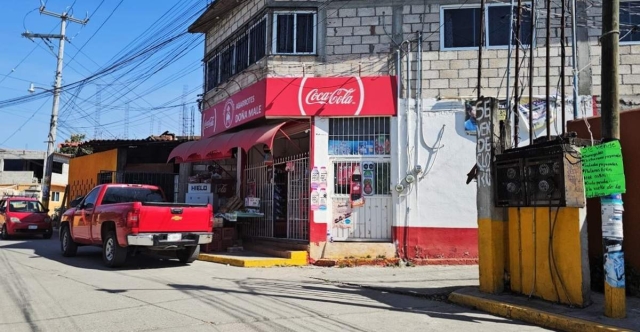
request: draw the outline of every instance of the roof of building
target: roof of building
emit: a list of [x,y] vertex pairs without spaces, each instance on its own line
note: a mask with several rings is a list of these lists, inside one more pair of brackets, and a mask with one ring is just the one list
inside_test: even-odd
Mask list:
[[207,8],[201,16],[193,23],[189,26],[188,31],[191,33],[205,33],[218,22],[215,22],[243,2],[248,0],[214,0]]
[[88,148],[92,148],[94,152],[104,151],[120,147],[146,145],[157,145],[157,144],[173,146],[187,141],[198,140],[200,136],[177,136],[167,131],[160,135],[152,135],[143,139],[115,139],[91,140],[83,142],[77,146]]

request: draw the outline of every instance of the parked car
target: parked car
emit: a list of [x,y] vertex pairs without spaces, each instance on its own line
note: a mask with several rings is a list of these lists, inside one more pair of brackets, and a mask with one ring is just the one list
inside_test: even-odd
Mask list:
[[16,235],[42,235],[43,238],[50,239],[52,235],[53,231],[51,220],[48,214],[49,210],[45,208],[36,198],[18,197],[9,197],[4,199],[0,200],[0,236],[3,240],[7,240]]
[[92,189],[78,204],[64,212],[61,219],[60,237],[62,254],[67,257],[76,256],[78,246],[89,245],[102,246],[104,264],[110,267],[117,267],[124,264],[128,256],[143,251],[175,251],[177,258],[183,263],[190,263],[198,258],[200,245],[212,242],[213,216],[212,205],[167,203],[161,189],[155,186],[127,184],[103,184]]

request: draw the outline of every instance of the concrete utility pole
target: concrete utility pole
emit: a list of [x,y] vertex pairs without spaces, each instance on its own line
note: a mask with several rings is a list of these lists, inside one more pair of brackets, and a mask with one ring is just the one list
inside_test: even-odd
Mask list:
[[[603,11],[603,23],[601,40],[602,56],[602,98],[601,103],[602,137],[605,142],[620,139],[619,106],[619,40],[620,36],[619,25],[620,0],[602,1]],[[607,277],[609,273],[605,264],[605,315],[612,318],[624,318],[626,314],[626,299],[624,279],[624,272],[621,284],[610,284]],[[624,270],[624,264],[622,244],[622,239],[603,237],[604,263],[609,256],[617,258],[616,264]],[[622,220],[622,201],[621,194],[614,194],[600,198],[603,212],[606,206],[613,207],[614,211],[618,212]]]
[[47,150],[44,171],[44,178],[42,186],[43,197],[42,202],[45,208],[48,208],[49,202],[53,161],[54,146],[56,138],[59,102],[60,98],[63,64],[64,46],[67,21],[84,25],[88,22],[88,18],[81,20],[76,19],[70,16],[65,11],[61,14],[53,13],[45,10],[45,6],[43,3],[39,9],[40,13],[57,18],[61,19],[61,23],[60,34],[42,34],[26,32],[22,33],[22,36],[33,40],[33,38],[50,39],[59,39],[59,46],[57,58],[57,64],[55,76],[55,83],[53,93],[53,102],[49,133],[47,143]]

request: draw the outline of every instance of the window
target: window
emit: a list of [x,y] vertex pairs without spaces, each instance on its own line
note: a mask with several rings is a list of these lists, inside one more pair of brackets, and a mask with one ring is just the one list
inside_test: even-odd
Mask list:
[[[479,6],[441,6],[441,44],[443,50],[454,49],[476,48],[480,46],[481,40],[481,28],[482,14]],[[510,5],[494,4],[486,5],[485,12],[485,46],[490,47],[503,47],[508,46],[510,37],[509,30],[510,20],[511,14]],[[523,5],[521,20],[521,29],[519,38],[521,45],[528,45],[531,37],[531,14],[530,5]],[[517,45],[518,41],[514,38],[512,45]],[[514,7],[514,15],[517,15],[516,10]]]
[[60,200],[60,193],[58,192],[51,192],[51,201],[54,202],[59,202]]
[[236,74],[241,72],[264,57],[266,54],[267,41],[266,32],[266,17],[263,17],[256,23],[250,26],[237,35],[233,41],[225,44],[211,54],[206,62],[205,81],[205,90],[210,91]]
[[391,195],[391,163],[387,160],[358,162],[350,161],[335,161],[333,165],[334,177],[334,195],[351,195],[351,178],[356,169],[361,174],[362,182],[362,192],[365,196],[378,195]]
[[315,12],[275,12],[273,20],[273,54],[315,54],[316,50],[316,29],[317,17]]
[[107,189],[102,200],[102,204],[115,204],[119,203],[142,202],[165,202],[161,191],[156,189],[142,188],[113,187],[112,187]]
[[390,118],[386,117],[363,117],[359,118],[329,118],[329,155],[390,155]]
[[219,56],[215,56],[207,62],[207,71],[206,90],[208,91],[212,89],[218,85],[220,81],[219,76]]
[[16,200],[11,200],[9,203],[9,211],[12,212],[35,213],[41,213],[45,212],[44,206],[38,201]]
[[90,192],[85,198],[83,202],[83,203],[80,204],[86,209],[87,208],[92,208],[94,207],[100,192],[100,188],[96,188]]
[[640,1],[628,1],[620,3],[620,34],[622,43],[627,43],[640,42]]

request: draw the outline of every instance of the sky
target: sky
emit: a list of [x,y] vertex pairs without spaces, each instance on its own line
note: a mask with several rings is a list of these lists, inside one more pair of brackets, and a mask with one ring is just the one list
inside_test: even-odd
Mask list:
[[[173,44],[173,48],[185,51],[178,57],[162,53],[148,59],[143,66],[123,68],[104,75],[78,88],[63,89],[60,101],[57,143],[63,142],[73,134],[85,134],[88,139],[94,139],[96,123],[100,123],[97,139],[130,138],[145,138],[152,134],[157,135],[167,130],[180,135],[183,130],[181,121],[183,90],[187,87],[187,115],[195,107],[195,134],[200,132],[199,113],[195,102],[202,90],[202,60],[204,49],[202,36],[190,34],[181,38],[193,40],[188,47]],[[89,15],[90,20],[85,26],[69,22],[66,34],[69,40],[64,49],[63,85],[81,81],[106,66],[114,63],[114,57],[150,27],[157,27],[170,20],[166,19],[154,24],[166,12],[180,12],[177,3],[193,6],[195,15],[206,6],[206,0],[47,0],[45,10],[57,13],[69,10],[74,18],[83,19]],[[3,16],[0,22],[0,37],[4,41],[0,47],[0,101],[29,95],[28,91],[31,81],[36,87],[36,93],[44,91],[38,88],[53,89],[58,41],[54,39],[47,43],[39,39],[30,40],[21,36],[25,29],[33,33],[60,33],[60,19],[40,14],[37,9],[40,5],[40,0],[0,0]],[[0,108],[2,127],[0,131],[0,149],[45,150],[52,109],[53,94],[47,91],[43,98]],[[178,59],[165,68],[150,68],[164,58]],[[129,127],[125,130],[125,107],[129,105]],[[96,116],[98,95],[101,100],[100,121]],[[188,24],[182,24],[180,30],[185,31]]]

